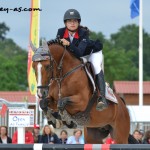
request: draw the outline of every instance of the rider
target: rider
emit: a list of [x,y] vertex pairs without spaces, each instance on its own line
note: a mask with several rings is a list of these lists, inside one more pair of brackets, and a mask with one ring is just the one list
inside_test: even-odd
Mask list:
[[[92,51],[93,52],[90,56],[89,60],[93,66],[95,75],[96,77],[96,84],[101,94],[98,98],[98,102],[96,108],[97,110],[101,111],[106,108],[108,107],[108,105],[105,96],[105,83],[103,71],[101,67],[102,61],[102,51],[103,45],[97,40],[98,41],[93,41],[89,39],[89,33],[88,29],[81,26],[80,25],[81,19],[80,15],[78,11],[74,9],[70,9],[66,11],[64,15],[64,21],[65,27],[63,28],[58,29],[57,38],[59,38],[64,46],[68,46],[71,52],[72,52],[78,57],[82,57],[86,55],[88,53],[89,55]],[[90,53],[89,51],[90,48]]]

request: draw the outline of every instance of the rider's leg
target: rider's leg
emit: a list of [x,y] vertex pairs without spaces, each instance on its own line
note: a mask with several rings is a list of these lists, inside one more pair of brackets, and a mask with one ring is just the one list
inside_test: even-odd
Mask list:
[[97,103],[96,109],[100,111],[108,107],[107,101],[105,97],[105,83],[103,71],[101,70],[99,74],[96,75],[96,83],[101,95],[100,97],[99,95],[98,101],[98,105]]
[[98,98],[98,102],[96,108],[96,109],[100,111],[108,107],[107,101],[105,97],[105,83],[103,71],[101,67],[102,63],[102,51],[98,51],[100,52],[93,53],[90,57],[89,60],[92,64],[93,66],[96,78],[96,85],[98,89],[99,90],[101,95]]

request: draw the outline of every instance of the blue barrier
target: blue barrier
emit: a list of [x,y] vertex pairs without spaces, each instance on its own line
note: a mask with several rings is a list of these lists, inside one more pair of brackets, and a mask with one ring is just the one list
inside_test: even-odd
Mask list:
[[73,144],[75,145],[71,144],[0,144],[0,150],[150,150],[150,144],[110,144],[112,145],[106,144]]

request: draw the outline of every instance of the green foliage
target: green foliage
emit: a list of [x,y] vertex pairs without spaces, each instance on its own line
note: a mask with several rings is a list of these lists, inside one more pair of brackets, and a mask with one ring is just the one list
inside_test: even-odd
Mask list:
[[[130,51],[131,53],[131,50],[133,54],[131,58],[132,60],[132,62],[137,69],[139,68],[139,50],[138,52],[139,46],[139,30],[138,26],[134,25],[128,25],[121,28],[120,29],[118,33],[114,34],[111,35],[111,41],[113,45],[113,47],[119,51],[120,47],[121,48],[125,49],[126,53]],[[143,30],[143,66],[144,80],[150,80],[150,69],[149,71],[150,62],[148,57],[150,56],[150,35]],[[136,75],[138,76],[138,74]],[[138,79],[138,77],[136,78]]]
[[[27,88],[27,51],[26,51],[22,49],[14,43],[12,39],[6,39],[4,36],[4,40],[0,40],[0,61],[1,59],[0,69],[1,73],[0,74],[0,90],[3,91],[13,91],[26,90]],[[1,38],[1,34],[0,36]]]
[[138,49],[139,37],[138,37],[139,35],[138,26],[137,26],[133,24],[134,25],[128,25],[121,28],[120,28],[119,32],[116,33],[111,35],[111,41],[115,48],[124,48],[126,51],[133,50],[137,51]]
[[5,38],[6,32],[9,31],[9,26],[8,28],[4,22],[2,23],[0,23],[0,40],[4,40]]
[[92,31],[91,33],[90,31],[90,35],[89,38],[93,40],[99,39],[103,44],[105,42],[105,38],[103,34],[101,33],[103,32],[100,32],[96,33]]
[[138,80],[138,69],[135,67],[130,58],[133,57],[134,54],[132,53],[126,53],[124,49],[120,49],[119,52],[115,49],[110,50],[109,48],[105,48],[104,51],[104,59],[105,71],[105,75],[106,81],[107,81],[111,83],[115,80]]

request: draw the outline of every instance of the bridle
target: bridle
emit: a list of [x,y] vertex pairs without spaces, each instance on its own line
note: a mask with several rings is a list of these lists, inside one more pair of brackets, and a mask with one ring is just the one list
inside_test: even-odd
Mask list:
[[[59,99],[63,98],[62,97],[61,90],[61,84],[63,80],[64,79],[70,75],[74,72],[78,70],[78,69],[83,67],[84,65],[85,64],[80,64],[67,72],[68,73],[63,74],[63,66],[62,68],[63,64],[63,60],[67,50],[66,46],[64,46],[64,50],[61,58],[58,64],[57,62],[56,62],[54,58],[51,54],[50,51],[50,47],[49,49],[50,65],[50,69],[51,75],[48,86],[52,85],[51,84],[51,81],[57,81],[59,91],[58,94]],[[56,73],[57,71],[56,75],[59,74],[59,76],[54,76],[54,62],[56,65]]]
[[[48,54],[41,54],[41,56],[47,56],[51,59],[48,60],[50,60],[50,64],[52,64],[53,63],[52,58],[50,55],[49,51]],[[42,85],[36,87],[38,88],[42,88],[40,89],[49,88],[49,83],[46,85]],[[54,66],[52,65],[48,67],[48,71],[52,72],[50,71],[54,69],[52,67]],[[49,81],[50,80],[50,76],[48,80]],[[45,58],[45,60],[46,60],[46,59]],[[43,61],[44,61],[44,60],[43,59]],[[46,70],[47,72],[47,69]]]
[[[80,68],[84,67],[84,64],[82,63],[78,65],[72,69],[67,72],[68,73],[63,74],[63,63],[64,57],[66,53],[67,49],[66,46],[62,46],[64,47],[64,50],[60,60],[58,64],[52,55],[50,47],[49,46],[47,51],[45,51],[35,53],[34,58],[33,56],[33,61],[42,61],[49,60],[50,66],[49,65],[48,70],[50,74],[49,73],[48,84],[46,85],[41,85],[37,86],[37,89],[42,89],[43,91],[47,91],[47,95],[50,88],[50,86],[54,80],[55,81],[57,82],[59,91],[58,94],[59,99],[63,98],[62,97],[61,90],[61,86],[63,79],[64,79],[76,71]],[[55,41],[50,41],[46,43],[49,45],[51,45],[57,43],[59,44],[57,40],[57,42]],[[54,64],[56,67],[56,75],[54,75]],[[46,98],[48,96],[46,95],[45,97],[45,94],[42,94],[42,98]],[[38,50],[40,51],[40,49]]]
[[[34,50],[34,55],[32,57],[32,61],[34,62],[38,62],[38,63],[43,61],[50,60],[50,65],[53,61],[51,59],[49,50],[45,50],[43,47],[39,47],[39,48]],[[41,99],[42,98],[46,98],[48,94],[49,88],[49,83],[45,85],[39,85],[37,86],[37,90],[40,90],[44,91],[41,93],[42,95]],[[46,71],[50,71],[50,73],[52,69],[54,69],[48,66],[46,69]],[[50,81],[50,76],[48,76],[48,81]]]

